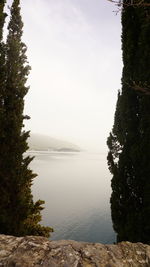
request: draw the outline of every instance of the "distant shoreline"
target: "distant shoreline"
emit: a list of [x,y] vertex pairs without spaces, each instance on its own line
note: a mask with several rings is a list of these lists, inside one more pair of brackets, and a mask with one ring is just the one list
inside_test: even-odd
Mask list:
[[60,152],[80,152],[80,148],[76,145],[66,141],[60,140],[46,136],[38,134],[31,134],[28,140],[29,151],[39,151]]
[[46,154],[51,153],[78,153],[82,151],[79,150],[61,150],[63,149],[59,150],[44,150],[38,149],[40,150],[35,149],[37,150],[31,149],[30,149],[25,152],[27,153],[48,153]]

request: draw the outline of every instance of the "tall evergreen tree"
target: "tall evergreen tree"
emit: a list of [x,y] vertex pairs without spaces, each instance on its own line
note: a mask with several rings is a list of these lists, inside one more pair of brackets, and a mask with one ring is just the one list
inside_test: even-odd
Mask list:
[[[142,242],[150,244],[150,97],[149,93],[150,87],[150,9],[147,5],[150,1],[144,0],[145,6],[137,6],[123,5],[122,16],[122,39],[123,61],[122,88],[121,92],[119,92],[115,116],[114,125],[107,142],[109,148],[108,159],[109,169],[113,175],[112,182],[111,208],[113,225],[117,235],[117,241],[127,240],[134,242]],[[130,0],[124,0],[123,3],[130,4]]]
[[2,125],[3,125],[2,121],[3,115],[2,117],[3,111],[3,105],[4,103],[3,98],[3,94],[5,87],[5,77],[6,73],[5,68],[5,45],[3,41],[3,30],[6,14],[4,12],[5,0],[4,0],[0,2],[0,128],[2,133]]
[[29,165],[33,158],[28,156],[24,157],[24,153],[28,150],[27,139],[29,136],[29,132],[23,131],[23,121],[29,117],[23,115],[24,107],[24,98],[28,91],[28,87],[26,87],[26,83],[30,68],[27,62],[26,51],[26,45],[21,41],[23,24],[20,13],[20,0],[14,0],[11,9],[11,15],[8,27],[8,35],[6,43],[5,64],[5,89],[3,92],[3,133],[0,132],[0,180],[0,191],[1,195],[0,208],[0,232],[4,234],[10,234],[18,236],[25,235],[38,235],[49,236],[49,234],[52,229],[48,227],[41,226],[39,223],[41,216],[42,205],[44,202],[40,200],[35,203],[33,201],[33,197],[31,191],[31,187],[33,180],[36,176],[29,167]]
[[4,138],[4,114],[4,98],[6,83],[6,69],[5,67],[6,63],[5,56],[6,47],[3,41],[3,29],[5,20],[5,16],[6,16],[4,12],[5,0],[4,0],[0,2],[0,194],[1,198],[0,207],[0,224],[1,224],[4,212],[5,212],[4,201],[5,194],[4,191],[4,181],[2,176],[3,162],[3,156]]

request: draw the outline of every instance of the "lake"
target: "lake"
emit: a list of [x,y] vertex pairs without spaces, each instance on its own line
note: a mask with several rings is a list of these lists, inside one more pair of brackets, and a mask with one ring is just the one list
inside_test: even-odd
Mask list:
[[115,242],[115,234],[112,228],[109,199],[111,194],[111,189],[110,184],[111,176],[107,168],[106,155],[98,153],[88,153],[82,152],[78,153],[68,152],[30,152],[30,154],[35,156],[35,158],[31,164],[31,168],[39,175],[35,179],[32,188],[33,195],[35,200],[40,199],[45,200],[45,208],[42,212],[42,224],[44,225],[53,227],[55,232],[51,234],[51,240],[66,239],[70,239],[80,241],[110,243]]

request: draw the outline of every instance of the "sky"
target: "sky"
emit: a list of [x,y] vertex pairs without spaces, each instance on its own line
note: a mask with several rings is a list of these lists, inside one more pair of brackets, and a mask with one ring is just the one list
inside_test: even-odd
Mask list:
[[[31,120],[26,122],[26,129],[34,133],[38,133],[47,135],[74,143],[84,149],[90,149],[105,152],[108,150],[106,144],[107,138],[112,128],[117,97],[117,93],[121,86],[122,61],[121,42],[121,32],[120,13],[115,14],[117,7],[113,4],[106,0],[21,0],[21,12],[24,24],[24,29],[23,40],[26,44],[28,48],[27,53],[29,63],[32,69],[28,81],[30,89],[25,99],[25,113],[31,117]],[[8,3],[13,2],[9,0]]]

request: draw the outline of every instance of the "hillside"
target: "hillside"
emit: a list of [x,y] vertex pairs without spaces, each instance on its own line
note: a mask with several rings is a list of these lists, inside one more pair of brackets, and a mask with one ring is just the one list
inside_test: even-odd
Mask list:
[[37,134],[34,134],[32,133],[29,138],[28,141],[29,146],[29,150],[44,151],[58,151],[62,152],[64,151],[69,152],[74,151],[79,152],[80,150],[80,148],[78,146],[66,141],[64,141],[57,139],[53,138],[49,136]]

